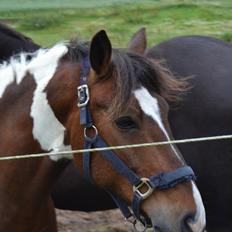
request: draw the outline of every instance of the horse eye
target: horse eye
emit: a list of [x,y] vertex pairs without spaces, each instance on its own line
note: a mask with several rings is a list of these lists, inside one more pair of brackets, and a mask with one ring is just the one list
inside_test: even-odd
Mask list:
[[130,129],[134,129],[138,128],[138,125],[137,124],[132,118],[128,116],[123,116],[125,117],[121,117],[115,120],[115,122],[118,128],[126,130]]

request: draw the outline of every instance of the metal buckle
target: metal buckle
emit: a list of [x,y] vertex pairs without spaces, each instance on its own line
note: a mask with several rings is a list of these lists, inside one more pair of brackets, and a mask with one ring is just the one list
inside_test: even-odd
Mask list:
[[[152,187],[152,186],[149,179],[147,178],[142,178],[140,179],[141,183],[136,186],[133,186],[133,190],[134,194],[136,192],[143,200],[147,198],[151,195],[154,190]],[[147,191],[143,193],[143,191],[142,193],[140,189],[144,186],[147,188]]]
[[77,105],[79,106],[77,107],[83,107],[87,105],[89,101],[89,89],[87,84],[83,84],[85,85],[78,86],[77,90],[78,94],[78,98],[79,100]]

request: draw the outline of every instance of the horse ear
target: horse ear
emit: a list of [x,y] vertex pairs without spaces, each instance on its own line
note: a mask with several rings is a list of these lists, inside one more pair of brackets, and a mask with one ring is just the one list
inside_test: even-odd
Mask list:
[[105,31],[103,30],[102,30],[97,33],[96,33],[92,39],[90,47],[90,61],[92,69],[98,74],[100,74],[105,71],[105,70],[108,66],[111,60],[112,48],[111,43]]
[[147,46],[146,29],[147,28],[143,27],[139,29],[133,36],[128,46],[128,50],[132,52],[137,53],[143,55],[145,51]]

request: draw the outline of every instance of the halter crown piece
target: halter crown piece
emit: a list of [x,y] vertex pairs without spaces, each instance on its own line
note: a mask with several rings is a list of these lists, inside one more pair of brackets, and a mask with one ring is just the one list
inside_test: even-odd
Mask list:
[[[162,190],[163,189],[167,189],[175,187],[179,183],[193,180],[197,180],[191,167],[187,166],[182,167],[175,170],[171,172],[161,173],[157,175],[146,178],[141,178],[137,176],[137,174],[130,169],[128,167],[113,151],[101,151],[101,155],[112,164],[113,167],[124,177],[130,182],[133,187],[133,192],[134,194],[130,210],[126,203],[118,196],[113,193],[107,191],[111,196],[114,201],[121,211],[125,218],[127,220],[133,223],[136,230],[139,231],[143,231],[149,226],[151,226],[149,222],[145,217],[141,215],[140,208],[142,201],[149,197],[156,189]],[[84,126],[84,148],[87,149],[94,148],[107,147],[107,145],[98,133],[98,129],[94,126],[88,106],[89,98],[89,91],[87,83],[88,74],[90,69],[89,58],[85,57],[82,62],[82,67],[80,79],[80,85],[77,89],[78,93],[78,104],[77,104],[80,109],[80,124]],[[91,178],[90,169],[91,171],[91,157],[90,152],[85,152],[83,158],[83,170],[85,179],[86,179],[92,183]],[[89,136],[87,132],[88,130],[92,130],[95,134],[93,136]],[[140,191],[144,186],[147,191]]]

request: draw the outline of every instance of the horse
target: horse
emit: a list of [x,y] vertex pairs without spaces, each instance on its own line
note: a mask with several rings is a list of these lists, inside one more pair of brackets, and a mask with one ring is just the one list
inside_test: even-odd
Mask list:
[[[187,81],[190,88],[182,97],[182,101],[177,104],[169,101],[169,105],[170,109],[168,118],[173,136],[177,139],[218,135],[231,134],[230,118],[232,114],[231,109],[231,104],[230,91],[232,83],[231,79],[232,67],[230,63],[232,59],[232,44],[211,37],[201,36],[184,36],[171,39],[146,50],[147,44],[145,29],[143,28],[134,35],[128,47],[140,54],[144,54],[150,58],[164,62],[166,62],[166,66],[175,74],[174,78],[187,77]],[[178,144],[178,147],[186,160],[196,171],[198,179],[198,185],[206,207],[207,225],[208,230],[214,232],[227,232],[232,231],[232,226],[230,218],[232,212],[229,206],[232,201],[232,189],[230,185],[224,183],[229,183],[231,175],[231,141],[214,141],[190,144]],[[69,164],[57,182],[53,191],[53,198],[57,207],[65,209],[80,210],[88,211],[109,209],[115,207],[113,203],[105,192],[98,192],[96,201],[92,201],[96,188],[88,184],[74,168],[73,164]],[[67,182],[73,177],[79,181],[76,184]],[[78,202],[75,200],[75,196],[81,197],[82,201]],[[90,199],[90,204],[86,205],[82,203]],[[86,195],[79,193],[81,188]]]
[[[173,92],[180,83],[176,81],[169,81],[170,76],[161,69],[159,65],[142,56],[117,49],[112,49],[110,41],[105,31],[100,31],[93,37],[90,46],[73,42],[67,44],[61,43],[49,49],[40,49],[33,54],[29,53],[22,53],[3,63],[0,68],[1,89],[0,93],[1,129],[1,156],[9,155],[13,156],[31,153],[52,152],[43,158],[1,161],[0,189],[2,218],[0,226],[1,230],[20,231],[56,231],[56,224],[50,195],[53,184],[64,167],[60,161],[65,158],[70,158],[71,154],[57,156],[53,154],[64,150],[71,153],[71,149],[77,149],[83,147],[83,142],[87,148],[123,144],[132,144],[157,140],[169,140],[167,116],[168,108],[165,99],[175,99]],[[87,151],[82,155],[75,155],[74,160],[77,167],[84,171],[84,175],[98,186],[107,189],[122,210],[125,216],[135,216],[142,224],[150,224],[158,231],[203,231],[205,227],[205,213],[200,194],[194,182],[195,176],[191,168],[187,166],[176,148],[171,145],[160,147],[149,147],[136,149],[130,148],[118,151],[94,152],[91,156]],[[125,206],[131,203],[133,213]]]
[[0,39],[1,37],[0,44],[1,51],[0,54],[0,61],[1,61],[9,59],[12,55],[19,53],[23,51],[32,52],[36,51],[40,46],[36,44],[28,37],[16,31],[1,23],[0,24]]

